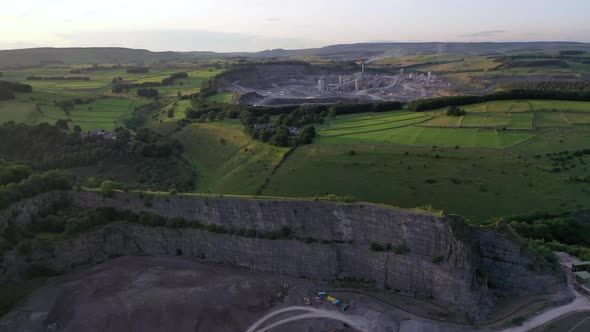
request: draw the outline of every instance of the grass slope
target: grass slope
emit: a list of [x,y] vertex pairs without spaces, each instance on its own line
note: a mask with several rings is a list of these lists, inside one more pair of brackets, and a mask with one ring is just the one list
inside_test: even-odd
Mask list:
[[[590,195],[584,191],[584,184],[569,184],[565,181],[568,176],[584,176],[588,169],[583,165],[564,174],[551,174],[546,171],[551,168],[551,162],[546,160],[538,161],[523,151],[561,151],[567,144],[553,142],[548,148],[545,144],[556,133],[547,133],[539,139],[515,150],[496,150],[434,149],[378,146],[365,144],[353,145],[326,145],[320,144],[298,148],[271,179],[263,195],[292,196],[311,196],[332,193],[339,195],[351,195],[360,200],[390,204],[406,208],[427,205],[476,220],[482,220],[492,217],[519,215],[537,211],[562,211],[590,206]],[[585,134],[580,134],[576,140],[580,146]],[[351,150],[355,151],[354,155],[349,154]]]
[[196,192],[202,192],[253,195],[257,192],[289,149],[276,147],[265,144],[252,140],[243,133],[241,124],[235,120],[226,120],[218,122],[201,124],[192,124],[171,136],[183,143],[185,151],[184,155],[194,166],[199,174],[196,185]]

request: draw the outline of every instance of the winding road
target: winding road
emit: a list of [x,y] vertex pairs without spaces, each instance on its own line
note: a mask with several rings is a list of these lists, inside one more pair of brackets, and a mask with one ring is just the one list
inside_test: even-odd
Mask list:
[[[359,331],[364,332],[369,332],[368,327],[368,321],[362,317],[344,315],[337,311],[301,306],[291,306],[274,311],[266,315],[250,326],[246,332],[264,332],[269,331],[276,327],[293,321],[305,319],[314,319],[327,318],[345,323]],[[266,322],[276,316],[284,313],[293,312],[291,311],[300,312],[306,312],[280,320],[261,328],[258,328]]]
[[[568,304],[548,310],[526,321],[520,326],[510,328],[502,331],[503,332],[526,332],[570,314],[581,312],[590,312],[590,300],[588,297],[581,294],[576,290],[569,275],[568,274],[567,281],[569,290],[574,294],[575,298],[573,301]],[[571,268],[571,263],[562,261],[561,260],[561,265],[567,269]]]

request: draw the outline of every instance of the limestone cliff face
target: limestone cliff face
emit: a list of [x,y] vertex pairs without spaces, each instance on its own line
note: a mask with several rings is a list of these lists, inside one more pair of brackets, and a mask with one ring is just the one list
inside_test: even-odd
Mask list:
[[[109,207],[124,210],[151,212],[166,217],[183,217],[192,222],[221,225],[226,228],[243,229],[255,229],[259,232],[277,232],[287,226],[297,238],[310,237],[326,241],[313,243],[297,240],[269,240],[214,233],[199,229],[181,229],[157,228],[125,223],[111,224],[72,239],[49,242],[35,241],[29,263],[66,271],[80,264],[96,263],[118,255],[173,255],[180,254],[262,271],[323,280],[347,277],[375,280],[379,287],[457,307],[478,318],[493,306],[494,293],[487,289],[487,283],[506,295],[537,294],[559,285],[560,281],[545,270],[531,272],[529,268],[536,260],[507,237],[493,230],[479,230],[468,227],[461,219],[367,204],[341,204],[299,201],[283,201],[185,196],[171,196],[142,199],[132,194],[118,194],[112,198],[104,198],[94,193],[74,192],[68,194],[73,205],[84,208]],[[21,258],[15,251],[5,257],[8,266],[14,266],[5,275],[18,273]],[[389,244],[398,251],[376,252],[371,250],[371,243]]]

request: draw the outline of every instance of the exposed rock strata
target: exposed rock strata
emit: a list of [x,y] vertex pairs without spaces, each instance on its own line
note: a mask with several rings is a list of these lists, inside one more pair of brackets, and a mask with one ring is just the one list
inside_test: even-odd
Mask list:
[[[29,263],[63,271],[67,271],[80,264],[97,263],[121,255],[175,255],[180,254],[262,271],[323,280],[348,277],[375,280],[378,287],[460,308],[475,317],[480,317],[492,308],[496,294],[511,295],[540,294],[562,286],[562,282],[540,260],[506,232],[500,232],[495,229],[477,229],[468,227],[460,218],[398,209],[370,204],[339,204],[318,202],[199,197],[195,196],[168,196],[139,199],[135,194],[117,194],[113,199],[87,192],[65,193],[73,205],[83,208],[107,207],[138,212],[143,211],[158,214],[168,218],[183,217],[192,222],[221,225],[232,229],[255,229],[259,232],[278,232],[287,226],[294,236],[303,239],[309,237],[325,241],[313,243],[297,240],[276,240],[249,238],[190,228],[184,229],[155,228],[132,224],[120,223],[108,225],[75,238],[51,242],[34,241]],[[17,276],[23,268],[23,258],[15,251],[6,255],[4,278]],[[27,212],[17,216],[20,222],[26,222],[26,216],[31,214],[34,200],[22,204],[17,208]],[[404,248],[387,252],[371,251],[371,243],[390,244],[392,248]],[[41,196],[39,207],[46,207],[48,199],[59,194]]]

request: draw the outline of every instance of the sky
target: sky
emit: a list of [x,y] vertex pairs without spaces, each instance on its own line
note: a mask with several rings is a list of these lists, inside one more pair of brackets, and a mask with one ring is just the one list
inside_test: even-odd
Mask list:
[[124,0],[120,1],[110,0],[91,1],[77,0],[4,1],[0,8],[0,49],[39,47],[68,47],[115,46],[147,49],[155,51],[257,51],[280,48],[289,49],[317,47],[335,44],[366,42],[405,42],[438,41],[442,42],[519,41],[569,41],[590,42],[590,0],[497,0],[491,1],[469,0],[226,0]]

